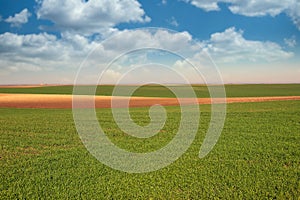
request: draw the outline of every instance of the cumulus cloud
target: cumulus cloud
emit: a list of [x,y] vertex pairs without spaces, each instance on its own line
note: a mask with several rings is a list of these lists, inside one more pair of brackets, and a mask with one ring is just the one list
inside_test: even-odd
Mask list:
[[179,24],[175,18],[176,17],[173,17],[169,20],[166,21],[171,25],[175,27],[178,27],[179,25]]
[[[56,40],[56,37],[52,35],[46,34],[48,33],[37,34],[19,35],[12,33],[6,32],[8,33],[1,34],[0,37],[0,49],[1,55],[5,54],[8,55],[12,53],[14,54],[17,52],[21,54],[34,54],[38,57],[42,56],[42,52],[44,53],[45,57],[52,57],[51,54],[56,53],[55,51],[51,52],[51,48]],[[48,47],[50,48],[45,48]],[[38,55],[36,54],[39,53]]]
[[[89,56],[87,67],[87,77],[97,75],[94,71],[100,72],[106,67],[105,63],[112,61],[123,53],[138,48],[151,48],[166,49],[184,56],[195,62],[200,61],[205,68],[205,61],[200,59],[204,57],[201,54],[202,50],[207,51],[218,64],[224,63],[229,64],[243,62],[248,63],[249,61],[260,63],[259,61],[268,62],[285,59],[292,57],[293,53],[285,51],[276,43],[268,42],[253,41],[244,39],[243,32],[230,27],[223,32],[212,34],[208,41],[194,41],[191,35],[187,32],[173,32],[163,29],[143,29],[118,31],[115,37],[109,38],[104,41],[69,32],[63,32],[61,37],[46,33],[22,35],[11,33],[6,33],[0,34],[0,74],[29,72],[48,71],[64,71],[73,70],[74,74],[82,62],[90,52],[97,47],[97,54]],[[145,63],[149,58],[141,52],[138,56],[130,57],[134,60],[127,59],[126,63],[130,66],[133,64]],[[114,80],[120,76],[120,71],[114,69],[106,74],[109,79]],[[177,63],[176,66],[183,70],[183,64]],[[73,78],[65,76],[70,80]],[[156,61],[162,62],[161,59]]]
[[270,62],[283,59],[287,59],[295,55],[291,52],[287,52],[283,50],[281,46],[276,43],[268,41],[254,41],[245,39],[243,35],[243,31],[237,30],[233,27],[227,29],[223,32],[217,33],[212,34],[210,40],[206,42],[206,49],[212,56],[215,59],[219,62],[224,63],[251,62],[258,62],[263,61]]
[[241,0],[184,0],[184,1],[193,5],[206,11],[219,11],[220,9],[218,3],[227,3],[229,10],[233,13],[251,17],[258,16],[264,16],[269,15],[273,17],[281,13],[285,13],[291,18],[293,22],[297,27],[300,31],[300,2],[297,0],[284,0],[286,1],[278,0],[253,0],[249,1]]
[[[4,21],[11,24],[12,27],[19,27],[23,24],[26,24],[28,22],[28,18],[32,15],[31,14],[26,7],[25,9],[23,9],[20,13],[16,13],[14,16],[10,16],[6,19]],[[0,16],[0,20],[1,22],[1,18]]]
[[[279,45],[275,43],[267,41],[255,41],[244,38],[243,31],[237,30],[233,27],[231,27],[222,32],[212,34],[209,40],[203,42],[201,51],[197,51],[185,60],[179,60],[174,63],[173,67],[179,69],[180,72],[191,81],[195,83],[201,83],[201,77],[207,83],[218,84],[219,77],[218,77],[214,67],[216,63],[221,69],[226,69],[225,71],[227,74],[223,77],[226,82],[233,82],[242,80],[241,83],[247,79],[247,75],[251,77],[248,80],[257,81],[257,79],[253,79],[250,74],[247,74],[248,71],[258,67],[259,66],[264,66],[263,68],[271,64],[273,65],[279,62],[283,63],[284,60],[291,58],[294,54],[291,52],[286,51]],[[232,78],[232,73],[240,70],[232,70],[232,67],[236,69],[245,67],[246,66],[252,66],[251,68],[247,68],[247,71],[242,70],[245,74]],[[203,76],[199,77],[199,73],[193,69],[189,67],[189,63],[191,63],[198,68]],[[259,81],[265,82],[264,78]]]
[[289,47],[295,47],[297,44],[296,38],[297,37],[293,36],[290,38],[285,38],[284,40],[285,44]]
[[151,29],[147,29],[127,30],[119,31],[113,38],[113,40],[108,40],[104,43],[104,47],[108,50],[111,49],[120,51],[131,50],[142,47],[147,48],[159,48],[166,49],[177,52],[179,50],[190,50],[194,48],[199,48],[196,46],[194,46],[192,37],[187,31],[181,32],[173,32],[163,29],[158,29],[158,30],[149,28]]
[[296,1],[294,4],[290,5],[289,9],[287,11],[288,16],[290,16],[293,21],[293,22],[298,28],[300,31],[300,1]]
[[208,0],[183,0],[187,3],[189,3],[193,5],[206,11],[216,11],[220,10],[219,6],[218,5],[218,0],[210,0],[212,1]]
[[122,74],[120,72],[112,70],[113,69],[109,69],[107,70],[103,73],[101,77],[101,81],[102,83],[111,84],[116,84],[118,81],[122,76]]
[[98,53],[95,57],[91,57],[89,61],[91,67],[101,67],[101,64],[113,59],[125,50],[131,50],[141,46],[146,47],[167,48],[175,51],[181,48],[190,48],[192,39],[190,35],[186,32],[176,33],[171,33],[165,30],[153,31],[139,29],[141,30],[127,30],[121,31],[112,39],[101,44],[101,40],[91,39],[82,35],[68,32],[63,32],[60,39],[54,35],[46,33],[21,35],[12,33],[6,33],[0,34],[0,68],[9,72],[23,71],[26,70],[30,71],[38,69],[45,70],[50,70],[71,68],[76,69],[88,54],[97,47]]
[[141,23],[149,22],[151,19],[147,16],[146,16],[144,11],[141,7],[141,4],[136,0],[88,0],[90,1],[74,0],[63,1],[57,0],[37,0],[38,3],[37,16],[40,19],[45,19],[49,20],[53,22],[57,28],[63,31],[71,31],[84,34],[89,34],[98,33],[106,31],[111,28],[120,23],[138,22]]
[[66,36],[59,39],[54,35],[45,33],[21,35],[7,32],[8,33],[0,34],[0,68],[9,72],[25,71],[48,70],[53,70],[63,68],[65,69],[77,67],[86,55],[96,44],[83,37],[78,35],[74,35],[70,38]]

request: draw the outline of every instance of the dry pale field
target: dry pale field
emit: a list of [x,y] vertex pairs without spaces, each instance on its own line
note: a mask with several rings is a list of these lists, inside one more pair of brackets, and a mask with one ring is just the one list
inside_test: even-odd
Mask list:
[[42,84],[37,84],[35,85],[0,85],[0,88],[35,88],[39,87],[52,86],[60,86],[62,85],[51,84],[47,85],[49,84],[46,85]]
[[[3,92],[0,96],[0,107],[23,108],[72,108],[72,95],[63,95],[41,94],[5,94]],[[131,107],[146,107],[151,106],[155,104],[159,104],[165,106],[171,106],[178,105],[179,101],[175,98],[166,98],[146,97],[121,97],[99,96],[86,98],[95,98],[95,108],[108,108],[112,107],[112,100],[114,100],[114,107],[127,107],[127,103],[130,98],[129,105]],[[227,98],[226,101],[227,103],[248,102],[276,101],[296,100],[300,100],[300,96],[282,96],[280,97],[253,97],[231,98]],[[210,104],[212,100],[209,98],[198,98],[196,102],[200,104]],[[192,104],[196,100],[188,98],[182,100],[184,105]],[[218,103],[223,102],[223,99],[213,99],[214,102]],[[82,107],[86,107],[83,100]]]

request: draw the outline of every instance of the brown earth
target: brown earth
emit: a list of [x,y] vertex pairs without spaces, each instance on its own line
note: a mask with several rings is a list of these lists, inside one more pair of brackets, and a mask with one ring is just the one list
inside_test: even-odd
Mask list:
[[[0,96],[0,107],[23,108],[72,108],[72,95],[33,94],[5,94],[1,93]],[[175,98],[167,98],[145,97],[120,97],[100,96],[90,97],[84,96],[80,96],[81,100],[79,107],[92,107],[93,105],[86,104],[85,100],[92,98],[95,98],[95,108],[108,108],[112,107],[111,101],[114,100],[114,107],[126,107],[128,99],[129,101],[129,107],[147,107],[155,104],[159,104],[165,106],[171,106],[178,105],[179,101]],[[248,102],[277,101],[296,100],[300,100],[300,96],[282,96],[280,97],[251,97],[231,98],[227,98],[226,101],[227,103]],[[181,100],[182,104],[186,105],[195,103],[204,104],[211,104],[211,100],[215,103],[220,103],[224,102],[224,99],[220,99],[200,98],[196,99],[186,98]]]

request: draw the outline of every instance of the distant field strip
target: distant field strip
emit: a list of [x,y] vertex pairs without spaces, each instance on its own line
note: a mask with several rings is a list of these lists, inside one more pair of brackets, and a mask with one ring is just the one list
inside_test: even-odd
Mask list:
[[[62,95],[40,94],[0,94],[0,107],[15,108],[72,108],[72,95]],[[114,100],[115,102],[114,107],[127,107],[127,103],[130,98],[129,107],[148,107],[153,105],[158,104],[165,106],[174,106],[179,104],[179,101],[175,98],[146,97],[122,97],[100,96],[90,96],[86,98],[95,98],[95,108],[108,108],[112,107],[111,101]],[[300,100],[300,96],[283,96],[279,97],[251,97],[233,98],[231,97],[226,99],[226,103],[251,102],[276,101]],[[198,98],[197,100],[199,104],[211,104],[211,98]],[[195,100],[191,98],[181,98],[183,104],[186,105],[192,104]],[[214,102],[218,103],[223,99],[214,98]]]
[[[300,96],[300,84],[246,84],[242,85],[225,85],[226,95],[228,97],[256,97],[279,96]],[[45,86],[41,87],[33,86],[32,87],[28,86],[0,86],[0,93],[11,93],[34,94],[73,94],[73,85],[64,85],[62,86]],[[175,88],[180,91],[186,91],[187,86],[181,85],[169,85],[168,88],[164,86],[158,85],[146,85],[137,89],[132,96],[143,97],[175,97],[171,90]],[[105,96],[113,96],[112,94],[115,86],[111,85],[102,85],[97,87],[94,95]],[[192,85],[193,88],[197,97],[202,98],[206,98],[210,97],[209,91],[207,86],[203,85]],[[92,86],[77,86],[82,87],[82,91],[89,89]],[[127,86],[117,86],[125,89],[123,90],[130,88],[135,86]],[[128,94],[118,94],[118,96],[128,96]],[[221,86],[209,86],[213,89]]]

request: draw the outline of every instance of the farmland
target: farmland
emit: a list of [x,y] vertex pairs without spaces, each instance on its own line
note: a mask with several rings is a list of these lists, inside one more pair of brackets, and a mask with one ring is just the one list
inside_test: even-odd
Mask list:
[[[217,144],[209,155],[200,160],[198,154],[210,121],[210,105],[200,105],[201,116],[200,121],[200,127],[194,141],[188,150],[176,161],[167,167],[157,171],[141,174],[131,174],[114,170],[96,160],[84,147],[76,131],[71,109],[34,109],[0,108],[0,177],[0,199],[37,199],[41,198],[58,199],[187,199],[206,199],[210,198],[231,199],[235,198],[244,199],[299,199],[300,192],[300,101],[275,101],[271,102],[243,103],[227,104],[227,116],[222,134]],[[177,130],[180,119],[180,107],[174,106],[166,107],[168,116],[165,126],[158,134],[148,139],[141,139],[132,137],[122,132],[115,123],[110,108],[96,109],[99,123],[113,143],[122,148],[134,152],[149,152],[160,148],[167,144],[174,136]],[[229,91],[229,95],[234,96],[278,96],[299,95],[299,85],[272,85],[273,90],[258,89],[267,85],[253,86],[249,90],[231,85]],[[149,124],[148,108],[130,108],[132,120],[141,125]],[[18,93],[40,93],[45,92],[46,88],[21,88]],[[53,88],[53,93],[68,94],[67,86],[60,88]],[[146,92],[141,90],[146,96],[153,92],[153,88],[148,87]],[[5,92],[14,91],[11,87]]]
[[[246,84],[242,85],[225,85],[225,88],[227,97],[251,97],[274,96],[300,96],[300,84]],[[62,86],[51,86],[20,88],[4,88],[0,86],[0,93],[12,93],[35,94],[72,94],[73,90],[73,86],[69,85]],[[146,85],[138,89],[132,96],[149,97],[174,97],[174,94],[167,88],[163,86],[157,85]],[[102,85],[97,87],[95,95],[111,96],[114,88],[114,86],[110,85]],[[193,85],[193,88],[197,97],[209,97],[209,92],[207,86],[203,85]],[[170,89],[175,87],[185,91],[185,86],[174,86],[170,85]],[[91,86],[77,86],[84,88],[88,88]],[[126,88],[125,87],[129,88],[134,86],[128,86],[118,86]],[[214,87],[219,87],[217,86],[211,86]]]

